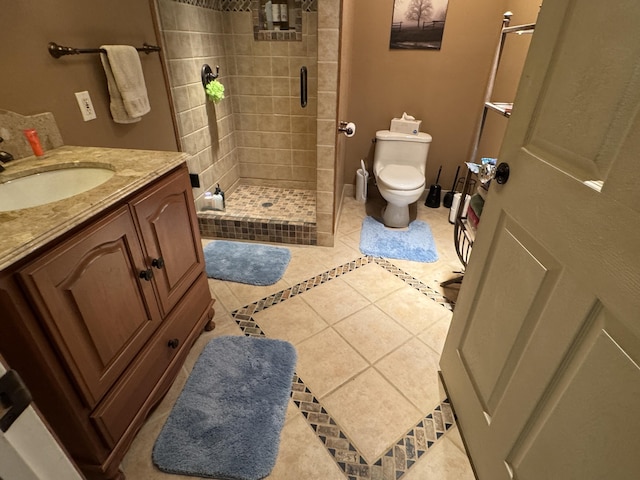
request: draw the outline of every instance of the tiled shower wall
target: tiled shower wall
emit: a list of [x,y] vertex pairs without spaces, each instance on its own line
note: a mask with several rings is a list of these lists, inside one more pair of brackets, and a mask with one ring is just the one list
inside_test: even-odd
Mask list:
[[[254,41],[252,12],[238,2],[221,5],[217,2],[159,0],[159,10],[171,78],[172,91],[177,117],[182,149],[193,156],[189,166],[191,172],[200,174],[203,189],[197,195],[219,182],[223,189],[229,189],[241,178],[243,183],[315,190],[316,185],[317,37],[317,12],[304,12],[302,41]],[[225,100],[215,105],[207,101],[200,77],[202,63],[220,66],[220,80],[225,86]],[[304,64],[308,69],[309,102],[305,109],[300,106],[300,69]],[[230,10],[220,12],[221,6]]]
[[228,188],[239,179],[234,122],[231,102],[227,99],[215,105],[207,100],[201,80],[201,68],[204,63],[221,68],[220,81],[228,86],[230,75],[225,47],[225,33],[223,25],[223,12],[209,8],[180,3],[173,0],[158,0],[158,8],[170,78],[171,88],[182,150],[192,155],[188,165],[190,173],[198,173],[202,189],[194,189],[194,195],[197,199],[211,186],[218,182],[223,189]]
[[[247,0],[158,0],[160,21],[164,37],[172,90],[177,113],[182,149],[193,156],[189,164],[190,172],[199,174],[203,188],[193,190],[196,199],[217,182],[227,191],[242,178],[242,182],[317,190],[317,219],[318,245],[332,245],[335,219],[334,181],[340,8],[340,0],[303,0],[304,22],[302,42],[257,42],[253,40]],[[226,99],[216,105],[206,101],[200,78],[200,68],[203,63],[220,66],[220,80],[226,87]],[[309,106],[303,110],[299,106],[299,70],[302,61],[309,70]],[[314,62],[317,54],[318,67]]]
[[[233,91],[232,101],[237,135],[238,159],[242,183],[312,190],[316,190],[316,128],[317,94],[317,13],[303,12],[303,32],[301,41],[254,41],[252,12],[225,12],[226,18],[230,19],[233,33],[226,37],[229,56],[235,63],[235,75],[231,84]],[[305,109],[300,106],[300,68],[305,65],[308,70],[308,104]]]

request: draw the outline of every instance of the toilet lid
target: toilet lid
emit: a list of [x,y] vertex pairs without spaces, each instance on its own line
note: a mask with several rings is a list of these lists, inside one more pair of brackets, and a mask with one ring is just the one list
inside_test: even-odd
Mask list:
[[425,179],[421,172],[413,166],[401,165],[390,165],[378,173],[378,178],[392,189],[399,190],[414,190],[424,186]]

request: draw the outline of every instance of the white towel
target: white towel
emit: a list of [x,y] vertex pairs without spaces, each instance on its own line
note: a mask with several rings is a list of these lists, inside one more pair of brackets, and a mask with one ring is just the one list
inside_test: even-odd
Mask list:
[[101,58],[107,79],[109,93],[111,99],[110,108],[115,123],[132,123],[140,121],[140,117],[149,112],[150,107],[139,54],[134,47],[123,45],[104,45],[99,48],[104,49],[107,53],[101,53]]

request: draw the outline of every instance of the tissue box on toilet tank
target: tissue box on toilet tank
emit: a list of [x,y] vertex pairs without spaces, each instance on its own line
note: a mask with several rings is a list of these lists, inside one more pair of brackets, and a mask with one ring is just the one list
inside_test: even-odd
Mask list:
[[416,120],[415,117],[408,115],[405,111],[401,118],[394,118],[391,120],[390,131],[395,132],[409,134],[417,134],[420,130],[421,120]]

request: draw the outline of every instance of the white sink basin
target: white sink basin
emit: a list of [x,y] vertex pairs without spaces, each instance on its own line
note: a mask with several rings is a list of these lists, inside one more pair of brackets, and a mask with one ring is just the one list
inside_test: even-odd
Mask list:
[[100,185],[108,180],[116,173],[112,170],[107,168],[93,167],[74,167],[70,168],[61,168],[54,170],[29,174],[0,184],[0,211],[10,211],[43,205],[70,197],[87,191]]

